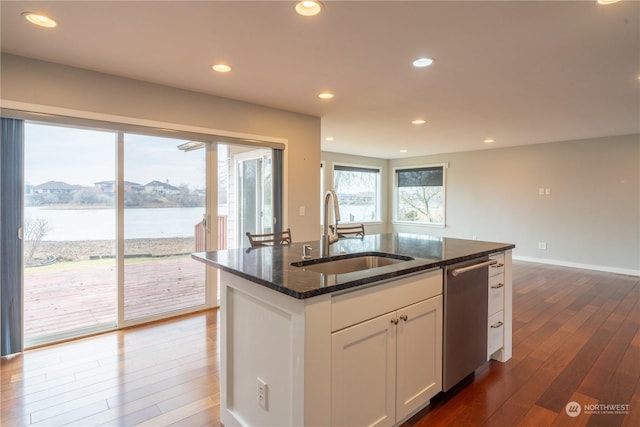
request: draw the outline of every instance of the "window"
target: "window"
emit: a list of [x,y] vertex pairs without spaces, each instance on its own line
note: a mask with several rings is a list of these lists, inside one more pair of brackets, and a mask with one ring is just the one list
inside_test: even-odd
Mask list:
[[445,225],[445,174],[443,165],[427,166],[395,170],[396,194],[396,220],[423,224],[440,225]]
[[380,216],[379,202],[380,198],[380,169],[376,168],[369,168],[341,165],[334,165],[334,189],[338,197],[340,207],[341,223],[380,221]]

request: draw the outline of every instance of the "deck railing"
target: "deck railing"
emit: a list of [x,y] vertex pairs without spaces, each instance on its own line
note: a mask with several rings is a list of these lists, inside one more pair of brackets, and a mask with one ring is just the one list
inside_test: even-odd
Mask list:
[[[218,215],[217,219],[218,241],[217,249],[220,250],[226,249],[227,245],[227,215]],[[194,226],[195,246],[195,252],[202,252],[206,250],[206,232],[204,220]]]

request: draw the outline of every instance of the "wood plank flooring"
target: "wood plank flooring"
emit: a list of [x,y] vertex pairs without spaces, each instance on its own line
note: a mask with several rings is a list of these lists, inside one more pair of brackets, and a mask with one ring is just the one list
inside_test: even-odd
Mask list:
[[[404,427],[441,426],[640,426],[640,278],[515,261],[514,266],[514,299],[513,358],[505,364],[493,361],[484,365],[470,384],[451,396],[445,396],[405,423]],[[219,425],[219,345],[217,335],[217,309],[197,314],[29,351],[17,357],[0,360],[0,426],[95,426],[99,425],[194,426]],[[625,414],[585,413],[585,409],[597,410],[595,404],[629,405]],[[568,417],[564,407],[571,401],[577,402],[583,412],[575,417]]]
[[[640,279],[635,277],[514,261],[513,358],[505,364],[491,361],[476,373],[475,381],[441,404],[434,404],[407,422],[405,426],[456,426],[460,425],[513,426],[566,426],[570,425],[591,426],[639,426],[640,420]],[[627,414],[582,413],[570,418],[565,411],[566,405],[573,400],[582,407],[591,404],[614,404],[629,405]]]

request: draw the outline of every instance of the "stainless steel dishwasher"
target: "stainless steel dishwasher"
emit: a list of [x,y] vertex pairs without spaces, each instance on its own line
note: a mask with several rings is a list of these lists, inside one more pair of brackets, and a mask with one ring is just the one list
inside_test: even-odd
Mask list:
[[450,265],[445,268],[444,283],[444,313],[443,376],[443,391],[448,391],[463,379],[471,374],[487,360],[488,287],[488,268],[495,260],[488,261],[488,257],[482,257]]

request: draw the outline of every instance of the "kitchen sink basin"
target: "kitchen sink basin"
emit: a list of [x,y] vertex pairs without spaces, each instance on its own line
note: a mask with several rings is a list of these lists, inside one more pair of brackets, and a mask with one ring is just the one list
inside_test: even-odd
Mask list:
[[308,271],[312,271],[324,274],[343,274],[386,266],[413,260],[411,257],[390,254],[370,253],[365,254],[350,254],[336,257],[322,258],[291,263],[291,265]]

